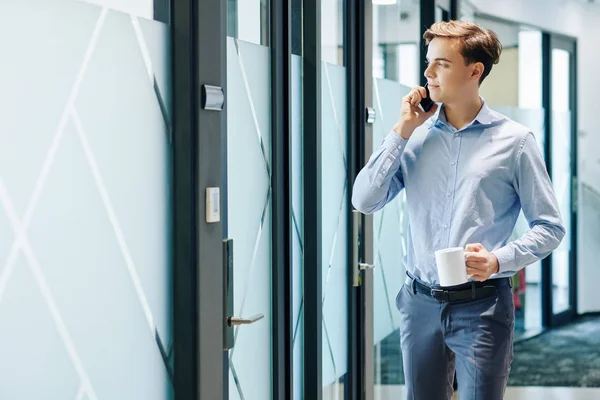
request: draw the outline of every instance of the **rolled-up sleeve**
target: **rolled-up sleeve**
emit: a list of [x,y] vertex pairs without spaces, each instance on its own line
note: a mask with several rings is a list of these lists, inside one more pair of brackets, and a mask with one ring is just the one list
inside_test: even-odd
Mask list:
[[514,186],[520,200],[522,210],[529,224],[530,229],[520,238],[492,252],[497,258],[499,262],[499,276],[512,274],[526,266],[546,257],[557,248],[565,235],[565,229],[562,222],[556,197],[541,154],[538,148],[533,134],[529,133],[522,141],[517,154],[514,181]]
[[360,172],[357,176],[353,186],[352,203],[355,208],[362,213],[369,214],[373,213],[381,209],[397,195],[404,188],[404,183],[400,166],[401,156],[408,142],[393,131],[391,131],[386,137],[378,150],[373,153],[365,167]]

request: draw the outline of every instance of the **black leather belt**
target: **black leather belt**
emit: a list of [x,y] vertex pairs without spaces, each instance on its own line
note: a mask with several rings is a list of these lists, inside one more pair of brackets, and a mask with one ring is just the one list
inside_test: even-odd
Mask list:
[[481,299],[495,295],[498,287],[511,285],[510,278],[499,278],[490,280],[483,282],[473,282],[451,287],[441,287],[438,285],[428,285],[407,275],[406,284],[416,293],[420,293],[428,296],[440,302],[452,302]]

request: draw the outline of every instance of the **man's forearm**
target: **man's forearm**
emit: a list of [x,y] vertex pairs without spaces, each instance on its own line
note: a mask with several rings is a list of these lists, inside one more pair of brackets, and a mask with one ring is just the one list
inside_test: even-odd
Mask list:
[[511,274],[521,269],[526,266],[546,257],[558,247],[565,234],[564,228],[560,225],[545,223],[538,223],[529,230],[519,239],[509,243],[507,245],[491,252],[498,258],[499,274]]
[[393,131],[386,138],[380,148],[373,154],[365,167],[361,170],[354,183],[352,201],[353,206],[358,210],[366,214],[374,213],[379,210],[396,195],[403,188],[402,173],[400,170],[400,157],[408,141],[402,138]]

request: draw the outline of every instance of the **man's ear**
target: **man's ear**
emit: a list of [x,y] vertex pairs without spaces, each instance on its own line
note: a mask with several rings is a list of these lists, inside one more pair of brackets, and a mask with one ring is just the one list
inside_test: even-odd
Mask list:
[[471,77],[479,81],[484,71],[484,64],[480,62],[475,62],[477,63],[474,63],[472,68]]

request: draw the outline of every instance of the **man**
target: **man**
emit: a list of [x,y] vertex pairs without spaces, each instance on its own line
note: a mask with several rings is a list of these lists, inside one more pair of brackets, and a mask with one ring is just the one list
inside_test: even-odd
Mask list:
[[[490,109],[479,96],[479,86],[500,58],[501,45],[493,32],[468,22],[450,21],[435,24],[423,34],[428,46],[426,76],[431,99],[437,103],[428,113],[419,108],[420,101],[428,94],[424,87],[416,87],[403,99],[399,121],[356,178],[352,204],[363,213],[373,213],[382,208],[402,190],[406,190],[409,219],[407,255],[404,260],[408,276],[396,300],[401,317],[401,344],[409,399],[426,400],[449,399],[453,393],[452,384],[456,371],[460,400],[499,400],[503,398],[513,356],[514,309],[509,278],[523,267],[547,256],[558,246],[565,234],[552,186],[534,136],[527,128]],[[464,247],[469,283],[440,289],[434,251],[451,247]],[[517,240],[507,244],[522,208],[531,229]],[[430,119],[428,129],[416,129]]]

